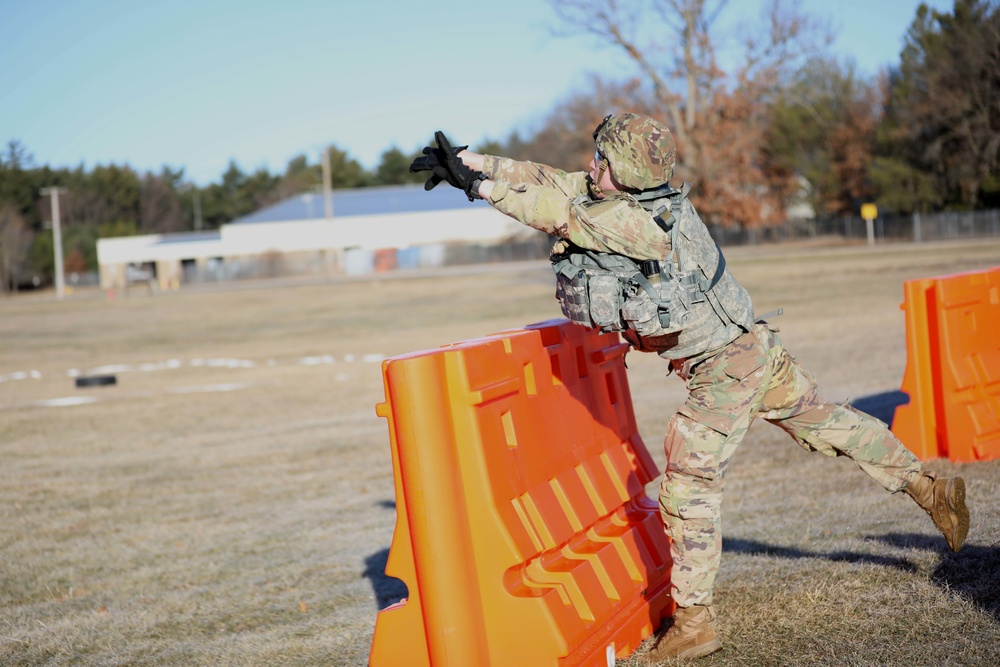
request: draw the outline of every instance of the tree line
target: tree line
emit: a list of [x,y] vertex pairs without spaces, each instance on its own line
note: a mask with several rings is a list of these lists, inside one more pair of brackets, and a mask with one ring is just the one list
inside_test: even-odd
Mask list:
[[[0,291],[14,289],[36,275],[48,282],[54,273],[50,197],[39,194],[41,189],[54,186],[67,189],[60,197],[60,215],[66,273],[93,271],[97,268],[96,245],[97,238],[216,229],[225,223],[292,196],[322,187],[322,172],[318,156],[314,163],[304,154],[291,159],[283,173],[275,174],[263,168],[247,174],[233,161],[217,181],[201,188],[185,180],[183,169],[162,168],[159,173],[141,173],[126,165],[99,165],[92,168],[59,169],[35,165],[26,147],[17,141],[10,141],[0,156]],[[395,147],[385,150],[377,167],[369,172],[346,152],[332,145],[329,149],[332,182],[337,189],[422,182],[421,177],[408,173],[408,166],[417,153],[407,154]]]
[[832,33],[820,20],[773,0],[759,23],[745,25],[738,56],[716,25],[728,9],[726,0],[549,0],[569,31],[589,35],[599,44],[626,56],[634,64],[634,77],[623,81],[595,81],[592,90],[564,101],[533,140],[537,155],[559,155],[565,164],[577,164],[592,153],[589,130],[607,109],[636,109],[665,120],[678,144],[677,178],[693,184],[692,197],[705,219],[716,224],[756,227],[783,222],[791,202],[809,203],[818,218],[858,213],[861,203],[874,202],[887,213],[997,207],[1000,203],[1000,9],[997,0],[955,0],[952,11],[938,11],[920,4],[907,31],[899,62],[871,79],[860,76],[852,62],[829,54]]
[[[870,79],[859,75],[852,62],[828,53],[832,33],[818,20],[773,0],[760,25],[747,25],[738,57],[720,58],[722,40],[715,25],[728,9],[724,0],[552,0],[563,31],[590,35],[599,45],[624,54],[635,66],[631,76],[615,80],[593,77],[587,88],[558,102],[531,132],[520,132],[473,147],[478,151],[537,161],[572,170],[583,168],[593,155],[592,130],[606,112],[629,109],[661,118],[671,128],[679,150],[676,179],[693,183],[692,197],[705,219],[714,224],[756,227],[783,223],[792,204],[806,204],[818,218],[856,214],[862,202],[875,202],[887,214],[1000,207],[1000,6],[996,0],[956,0],[952,11],[942,12],[920,5],[909,28],[898,63]],[[202,188],[186,182],[182,168],[140,173],[125,164],[69,169],[35,165],[26,147],[12,140],[0,155],[0,290],[14,289],[34,275],[48,281],[53,272],[50,199],[39,194],[41,187],[67,187],[60,201],[66,273],[95,270],[97,237],[212,229],[270,204],[322,185],[321,165],[304,154],[291,159],[282,173],[245,172],[233,161],[217,181]],[[407,172],[414,155],[394,146],[384,152],[375,168],[369,171],[339,147],[329,147],[333,187],[349,188],[417,183],[423,179]]]

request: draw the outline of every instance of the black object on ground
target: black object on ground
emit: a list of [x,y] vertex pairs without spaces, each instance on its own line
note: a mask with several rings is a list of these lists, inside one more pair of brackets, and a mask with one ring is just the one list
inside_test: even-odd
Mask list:
[[76,388],[83,388],[101,386],[108,386],[116,384],[116,375],[97,375],[95,376],[76,377],[75,382]]

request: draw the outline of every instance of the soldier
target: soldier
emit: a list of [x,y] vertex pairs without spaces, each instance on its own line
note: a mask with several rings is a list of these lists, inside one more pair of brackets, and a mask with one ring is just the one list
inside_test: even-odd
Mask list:
[[787,431],[805,450],[847,456],[889,492],[906,492],[929,514],[952,550],[959,551],[970,527],[962,478],[939,478],[923,469],[920,463],[881,422],[849,406],[830,403],[818,395],[815,378],[786,351],[774,329],[754,314],[750,296],[733,276],[688,197],[688,186],[671,187],[676,150],[669,130],[654,118],[623,112],[605,117],[593,134],[597,150],[587,172],[569,173],[541,164],[473,153],[464,146],[453,148],[441,132],[411,165],[411,172],[430,171],[427,190],[443,180],[526,225],[559,237],[552,250],[562,311],[575,323],[621,333],[636,350],[658,353],[687,384],[688,397],[669,422],[664,444],[667,462],[658,500],[672,555],[671,590],[677,609],[671,626],[642,658],[648,666],[673,658],[698,658],[722,649],[713,621],[713,586],[721,556],[720,509],[726,469],[753,420],[759,416]]

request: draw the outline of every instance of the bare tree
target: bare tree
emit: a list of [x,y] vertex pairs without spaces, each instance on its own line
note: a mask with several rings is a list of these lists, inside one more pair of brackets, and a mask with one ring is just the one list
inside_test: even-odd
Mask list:
[[648,100],[642,95],[636,95],[637,87],[633,82],[617,83],[607,83],[595,75],[591,79],[587,92],[571,95],[557,104],[544,119],[541,126],[527,142],[520,142],[520,146],[508,146],[505,154],[518,159],[529,159],[569,169],[584,168],[593,157],[594,147],[591,134],[595,126],[610,109],[625,108],[641,112],[651,112]]
[[16,292],[24,270],[26,266],[33,238],[33,234],[15,207],[5,202],[0,208],[0,293],[10,290]]
[[741,56],[727,70],[717,58],[718,37],[712,32],[719,17],[727,8],[728,0],[552,0],[554,10],[571,32],[593,35],[599,42],[619,49],[635,64],[649,88],[656,114],[668,123],[678,144],[678,176],[694,183],[701,194],[701,209],[707,218],[723,223],[735,221],[748,226],[759,225],[780,214],[782,185],[771,183],[763,153],[768,98],[780,87],[789,68],[829,42],[828,33],[820,24],[777,0],[770,0],[762,26],[747,30],[742,40]]
[[808,180],[810,201],[816,213],[827,216],[856,213],[861,202],[874,201],[871,167],[884,94],[878,84],[858,77],[853,64],[841,62],[833,58],[815,58],[797,71],[777,97],[770,110],[770,124],[765,140],[772,169],[800,175]]

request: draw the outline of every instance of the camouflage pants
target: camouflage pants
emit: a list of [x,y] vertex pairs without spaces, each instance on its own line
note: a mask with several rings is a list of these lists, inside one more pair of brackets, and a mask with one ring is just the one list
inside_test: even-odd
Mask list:
[[671,545],[673,563],[671,587],[677,605],[711,604],[714,581],[721,557],[721,529],[720,510],[726,469],[754,419],[759,416],[787,431],[803,448],[832,456],[842,455],[850,457],[870,476],[892,493],[901,489],[922,470],[915,456],[879,421],[848,406],[830,403],[818,396],[815,379],[786,352],[775,332],[760,323],[714,356],[696,365],[687,380],[688,398],[669,423],[665,441],[667,466],[659,495],[660,510]]

